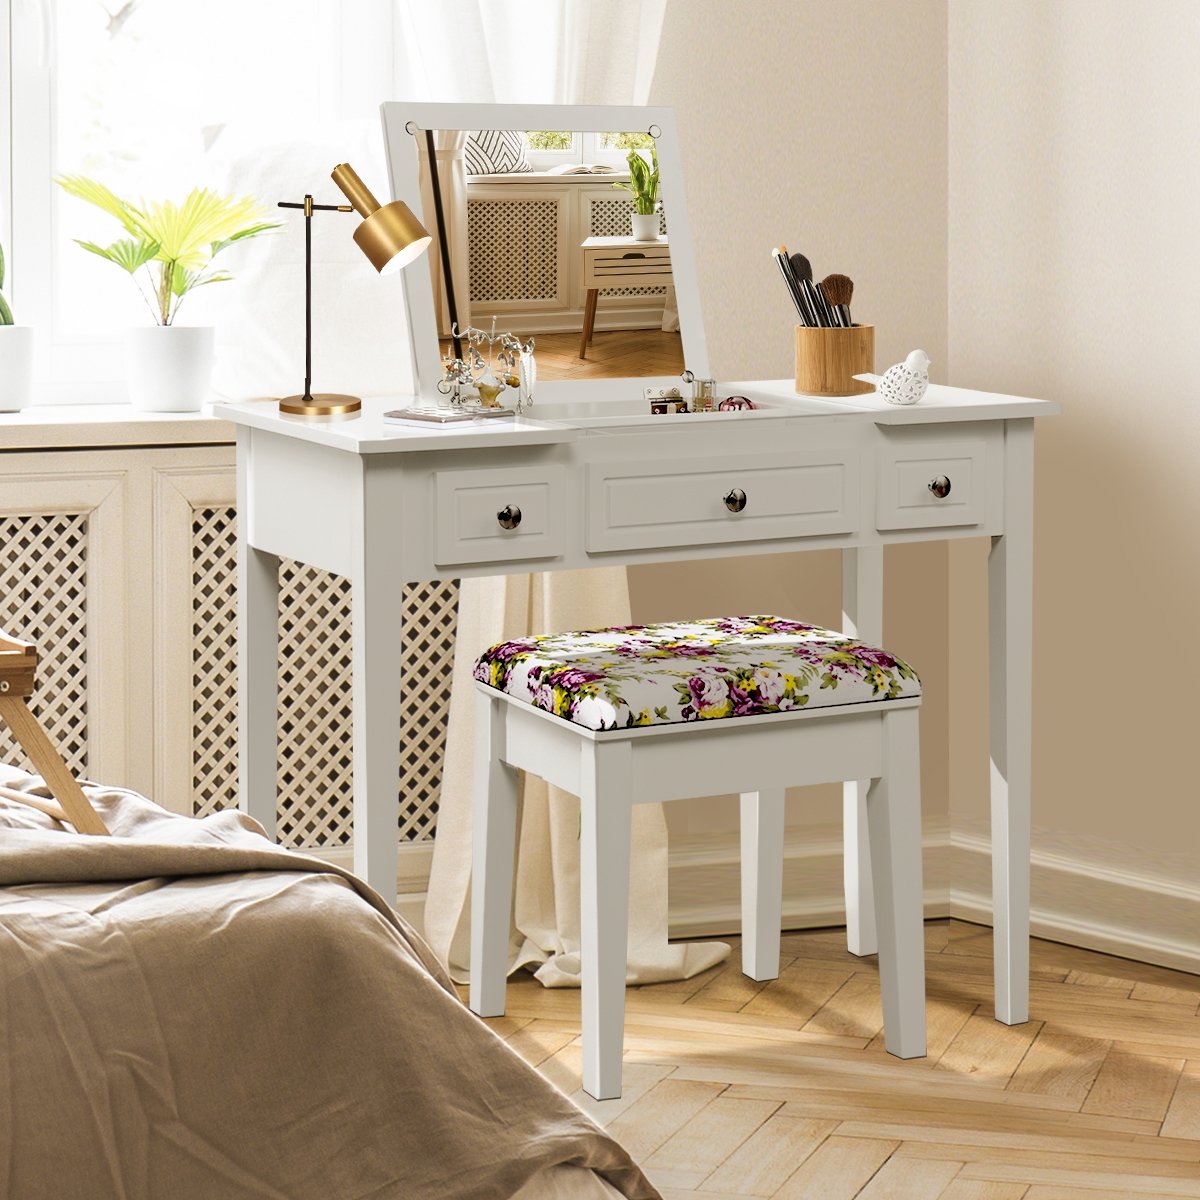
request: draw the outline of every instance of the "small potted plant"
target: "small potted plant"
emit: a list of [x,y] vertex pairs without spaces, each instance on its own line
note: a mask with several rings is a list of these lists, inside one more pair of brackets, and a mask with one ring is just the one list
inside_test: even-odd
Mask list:
[[129,236],[104,247],[76,238],[80,246],[125,270],[138,288],[154,319],[154,325],[129,330],[126,360],[131,399],[136,408],[149,411],[199,411],[207,395],[212,368],[214,328],[174,324],[184,298],[196,288],[233,278],[211,266],[215,257],[230,245],[279,226],[263,219],[267,212],[252,197],[224,197],[203,188],[194,188],[182,202],[134,203],[119,198],[101,183],[79,176],[62,176],[55,181],[69,194],[93,204],[117,219]]
[[652,144],[650,164],[637,150],[629,150],[627,161],[630,177],[629,182],[613,183],[613,187],[629,191],[633,200],[633,211],[631,218],[633,238],[640,241],[654,241],[659,237],[658,197],[659,185],[659,168],[655,148]]
[[[29,404],[32,393],[33,355],[33,327],[16,325],[10,305],[0,290],[0,412],[16,412]],[[5,260],[3,247],[0,246],[0,289],[5,285]]]

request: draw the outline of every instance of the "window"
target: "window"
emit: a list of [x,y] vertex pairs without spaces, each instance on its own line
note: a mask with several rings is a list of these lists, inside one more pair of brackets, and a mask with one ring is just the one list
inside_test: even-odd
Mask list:
[[[176,0],[0,0],[0,39],[5,65],[11,65],[11,114],[1,113],[5,136],[11,125],[11,178],[2,180],[0,233],[10,254],[12,299],[18,320],[39,327],[39,399],[80,402],[124,399],[120,343],[125,328],[151,320],[135,288],[114,266],[79,249],[73,238],[108,244],[122,235],[108,215],[64,194],[52,181],[57,174],[87,174],[129,199],[180,199],[194,184],[212,184],[212,149],[222,129],[232,122],[268,130],[336,119],[376,120],[378,98],[392,92],[391,4],[386,0],[359,0],[345,13],[336,0],[292,0],[284,14],[275,4],[225,0],[183,5]],[[268,207],[283,196],[259,196]]]
[[531,147],[531,160],[535,170],[545,170],[568,163],[601,163],[624,169],[629,149],[638,149],[648,153],[654,141],[647,132],[601,132],[574,133],[567,131],[527,131]]

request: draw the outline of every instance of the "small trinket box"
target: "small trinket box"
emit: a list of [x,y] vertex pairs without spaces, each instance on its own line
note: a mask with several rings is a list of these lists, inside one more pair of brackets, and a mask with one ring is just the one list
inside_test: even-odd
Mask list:
[[687,401],[683,397],[678,387],[668,387],[664,388],[643,388],[644,397],[649,405],[651,415],[673,415],[689,412]]

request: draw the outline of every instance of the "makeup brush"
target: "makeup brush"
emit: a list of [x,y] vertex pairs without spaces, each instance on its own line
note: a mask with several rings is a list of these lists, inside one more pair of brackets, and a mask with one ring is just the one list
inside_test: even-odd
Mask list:
[[813,274],[810,262],[802,253],[796,252],[789,255],[789,262],[795,275],[798,280],[813,280]]
[[842,274],[830,274],[821,281],[820,290],[833,311],[840,327],[849,328],[852,323],[849,305],[853,294],[854,284],[850,278]]
[[828,326],[832,320],[831,314],[826,314],[822,298],[812,278],[812,269],[807,257],[798,252],[787,255],[790,270],[803,297],[814,326],[821,327]]
[[832,312],[827,310],[823,297],[814,282],[811,264],[807,257],[799,252],[793,252],[787,257],[791,271],[807,301],[807,307],[811,310],[816,326],[831,326],[835,323]]
[[772,250],[772,256],[776,262],[801,322],[806,325],[810,323],[801,295],[788,263],[784,246]]
[[[780,246],[779,251],[783,256],[788,276],[803,308],[805,324],[817,326],[827,324],[822,318],[822,309],[821,300],[812,281],[812,275],[804,276],[804,271],[812,271],[809,261],[801,254],[787,254],[787,246]],[[800,275],[796,274],[799,265]]]

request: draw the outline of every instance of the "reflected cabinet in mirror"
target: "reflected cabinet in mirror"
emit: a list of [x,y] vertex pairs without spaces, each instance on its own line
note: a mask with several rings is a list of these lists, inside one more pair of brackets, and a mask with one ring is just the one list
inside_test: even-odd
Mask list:
[[708,369],[678,144],[672,111],[660,108],[396,104],[382,106],[393,194],[409,203],[433,235],[428,272],[413,270],[407,278],[419,393],[429,401],[452,363],[463,381],[487,403],[494,387],[527,383],[529,344],[533,342],[538,399],[553,401],[639,395],[644,386],[677,384],[684,367],[703,377]]

